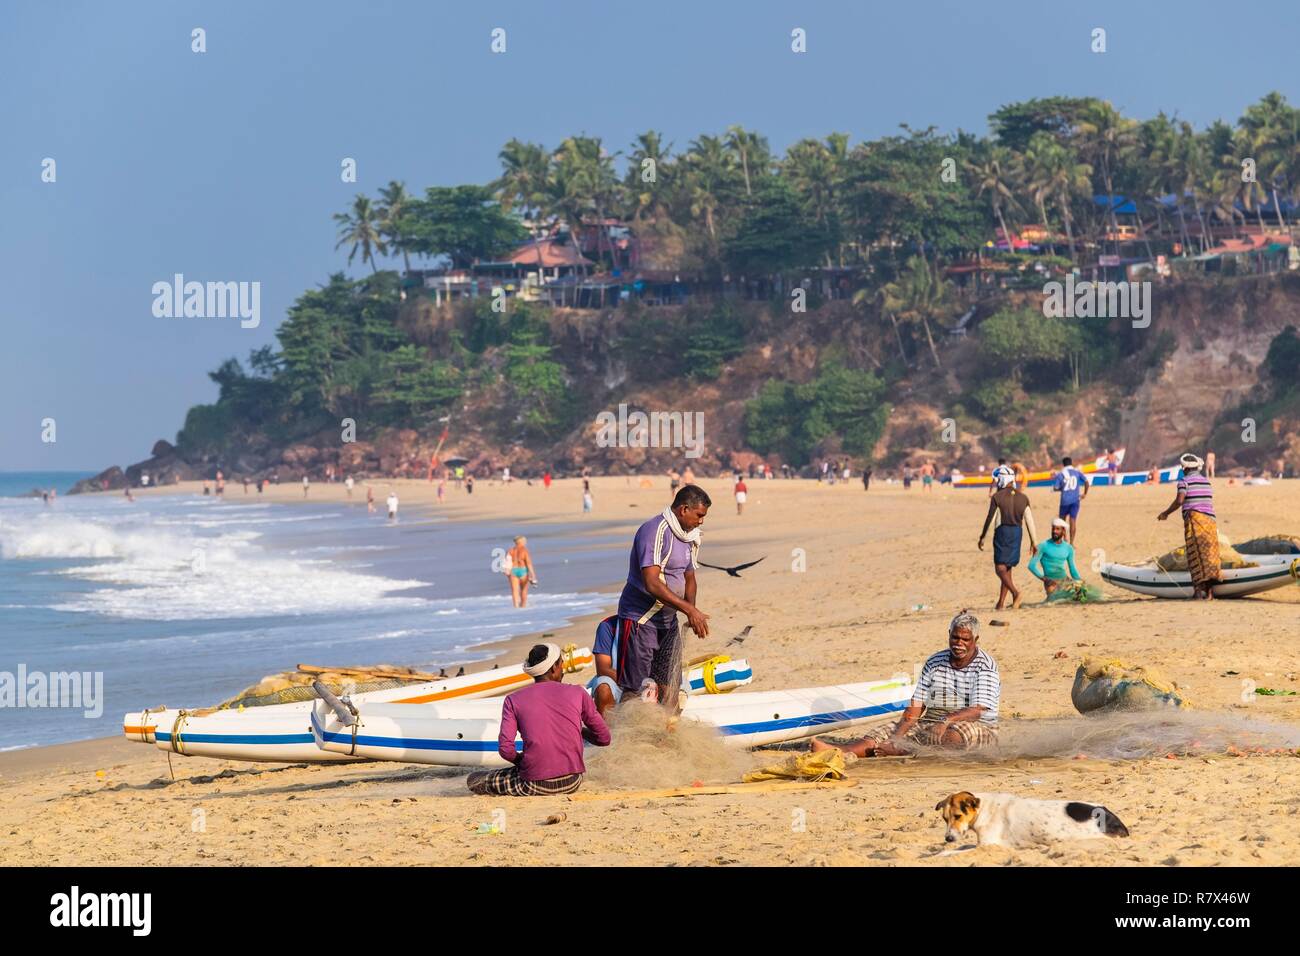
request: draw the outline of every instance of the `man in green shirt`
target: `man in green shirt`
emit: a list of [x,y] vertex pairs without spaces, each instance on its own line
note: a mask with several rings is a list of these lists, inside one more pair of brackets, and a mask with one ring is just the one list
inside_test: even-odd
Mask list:
[[1058,517],[1052,521],[1051,539],[1041,544],[1029,563],[1028,568],[1031,574],[1040,579],[1043,583],[1046,595],[1050,595],[1069,581],[1080,582],[1081,578],[1075,565],[1075,555],[1074,548],[1065,538],[1069,525],[1065,519]]

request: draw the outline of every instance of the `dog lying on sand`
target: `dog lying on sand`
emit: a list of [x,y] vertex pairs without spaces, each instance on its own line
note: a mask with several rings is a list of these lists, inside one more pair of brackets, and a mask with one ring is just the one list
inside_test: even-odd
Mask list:
[[1048,844],[1067,839],[1084,839],[1104,837],[1129,837],[1129,831],[1120,819],[1106,807],[1077,801],[1030,799],[1003,793],[973,793],[962,790],[938,802],[935,809],[941,812],[946,824],[945,841],[951,843],[967,832],[974,832],[980,845],[1020,847],[1038,844]]

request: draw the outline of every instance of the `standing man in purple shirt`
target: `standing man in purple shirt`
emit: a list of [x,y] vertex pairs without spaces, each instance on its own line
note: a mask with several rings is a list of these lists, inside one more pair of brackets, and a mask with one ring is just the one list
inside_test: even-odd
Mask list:
[[708,616],[696,607],[696,576],[702,524],[712,503],[708,495],[695,484],[686,484],[678,491],[670,507],[640,526],[634,537],[629,563],[629,573],[619,601],[613,658],[618,686],[625,694],[641,695],[647,682],[656,685],[654,700],[674,708],[680,687],[681,652],[677,613],[685,613],[688,626],[701,638],[708,637]]
[[[586,769],[583,759],[583,740],[598,746],[609,746],[611,734],[587,692],[580,685],[563,683],[564,663],[561,649],[552,643],[533,646],[523,669],[536,682],[504,698],[498,745],[499,756],[513,766],[504,769],[472,772],[467,779],[468,788],[475,794],[501,796],[540,796],[572,793],[580,787]],[[517,734],[523,739],[523,752],[516,747],[515,738]]]

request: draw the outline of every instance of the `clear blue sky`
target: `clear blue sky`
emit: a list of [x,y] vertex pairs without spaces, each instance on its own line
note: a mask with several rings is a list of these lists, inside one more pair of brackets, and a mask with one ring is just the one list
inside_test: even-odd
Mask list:
[[[143,459],[155,438],[173,439],[187,408],[217,394],[206,374],[225,358],[268,343],[293,298],[346,264],[330,219],[360,190],[371,194],[392,178],[411,188],[485,181],[497,174],[497,150],[512,136],[553,145],[569,133],[586,132],[621,150],[641,131],[655,127],[677,146],[737,122],[766,134],[778,152],[798,138],[845,130],[856,140],[894,132],[899,123],[985,132],[987,114],[1006,102],[1056,94],[1101,96],[1139,119],[1164,109],[1200,125],[1231,118],[1274,87],[1298,102],[1292,48],[1300,30],[1300,5],[1291,0],[1253,3],[1239,15],[1220,2],[908,2],[574,2],[392,0],[80,2],[4,0],[0,31],[0,470],[104,467]],[[235,321],[153,318],[151,285],[178,272],[192,279],[261,281],[262,326],[246,331]],[[340,182],[340,159],[358,159],[358,184]],[[807,29],[808,54],[789,52],[793,27]],[[507,29],[507,54],[489,52],[490,30]],[[1108,53],[1090,53],[1090,30],[1107,30]],[[56,418],[58,442],[40,442],[40,421]],[[58,183],[39,181],[44,157],[57,160]],[[206,28],[208,52],[190,52],[193,27]]]

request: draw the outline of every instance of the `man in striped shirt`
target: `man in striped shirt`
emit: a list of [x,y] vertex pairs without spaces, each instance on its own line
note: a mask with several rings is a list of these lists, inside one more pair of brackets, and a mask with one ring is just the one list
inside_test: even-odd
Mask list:
[[[917,746],[940,747],[965,750],[996,742],[1000,687],[1000,677],[996,661],[978,646],[979,620],[964,609],[950,623],[948,649],[932,655],[923,666],[911,700],[897,724],[884,724],[860,740],[837,746],[842,750],[860,757],[877,756],[900,756],[914,753]],[[813,751],[830,749],[835,746],[814,738],[811,743]]]
[[1213,599],[1213,586],[1219,582],[1221,570],[1221,559],[1211,483],[1204,473],[1206,462],[1190,452],[1180,457],[1183,473],[1177,482],[1175,499],[1166,509],[1157,515],[1158,520],[1166,520],[1173,511],[1181,509],[1184,522],[1185,552],[1195,597],[1205,599]]

